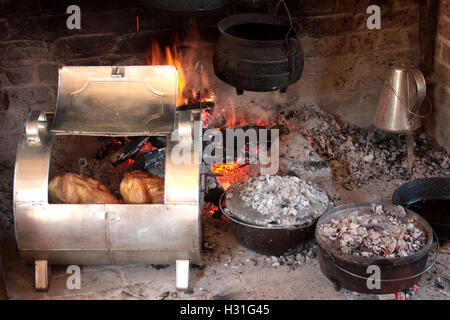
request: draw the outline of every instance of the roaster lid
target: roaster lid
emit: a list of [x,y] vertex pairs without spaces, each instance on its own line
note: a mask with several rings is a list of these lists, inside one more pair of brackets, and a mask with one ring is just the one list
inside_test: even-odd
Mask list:
[[173,132],[175,119],[177,92],[177,69],[173,66],[74,66],[64,66],[59,69],[59,79],[58,94],[55,117],[50,130],[53,134],[68,135],[123,136],[162,135]]

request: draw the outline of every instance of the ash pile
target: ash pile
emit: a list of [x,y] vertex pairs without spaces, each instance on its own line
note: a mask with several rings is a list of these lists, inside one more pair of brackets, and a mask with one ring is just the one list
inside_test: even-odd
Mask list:
[[419,178],[450,175],[450,157],[442,147],[424,137],[420,136],[415,138],[415,165],[411,170],[408,166],[407,161],[406,139],[405,135],[390,134],[376,129],[365,129],[342,121],[338,118],[314,105],[302,105],[298,102],[291,105],[296,109],[281,113],[277,121],[287,126],[293,132],[299,133],[306,139],[315,151],[332,169],[335,180],[340,182],[347,190],[354,190],[386,176],[387,181],[395,180],[408,181]]
[[234,188],[228,193],[226,198],[227,208],[238,219],[251,224],[269,227],[276,226],[298,226],[310,224],[324,212],[328,209],[329,199],[326,193],[310,182],[305,181],[293,176],[260,176],[251,178]]
[[408,218],[405,209],[400,206],[396,206],[388,210],[384,210],[382,206],[373,204],[371,212],[362,212],[356,211],[338,219],[333,219],[329,222],[321,224],[318,228],[319,234],[322,238],[327,239],[333,247],[338,247],[342,253],[361,257],[383,256],[388,258],[401,257],[405,257],[419,251],[425,247],[426,243],[426,236],[423,230],[420,229],[413,218]]
[[317,248],[317,244],[315,240],[311,241],[298,247],[298,248],[291,250],[280,256],[275,256],[255,255],[255,257],[249,259],[249,262],[253,264],[253,266],[269,267],[274,268],[284,267],[288,269],[288,271],[293,271],[302,266],[308,264],[318,261],[316,259],[318,249]]

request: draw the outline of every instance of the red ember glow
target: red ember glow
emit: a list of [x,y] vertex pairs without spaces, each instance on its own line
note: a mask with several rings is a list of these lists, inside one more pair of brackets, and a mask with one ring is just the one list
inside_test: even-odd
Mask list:
[[211,169],[213,173],[224,174],[216,178],[222,188],[226,190],[233,184],[240,182],[246,181],[248,178],[250,166],[246,165],[243,166],[239,164],[233,163],[228,164],[212,164]]
[[146,142],[148,143],[144,144],[139,151],[139,153],[144,153],[148,152],[152,150],[156,150],[158,148],[153,147],[151,143],[150,142]]

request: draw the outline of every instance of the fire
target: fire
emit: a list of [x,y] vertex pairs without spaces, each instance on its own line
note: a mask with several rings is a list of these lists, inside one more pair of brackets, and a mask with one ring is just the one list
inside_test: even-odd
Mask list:
[[212,164],[211,169],[213,173],[224,174],[216,178],[222,188],[226,190],[233,184],[240,182],[247,181],[250,169],[250,166],[246,165],[241,165],[234,163],[227,164]]
[[111,173],[115,171],[122,170],[126,170],[130,168],[134,164],[135,160],[131,158],[128,159],[116,166],[111,165],[111,167],[109,170]]
[[202,102],[214,102],[214,96],[209,89],[209,80],[205,72],[201,72],[202,82],[202,88],[201,93],[199,88],[200,76],[196,71],[195,66],[198,60],[197,56],[199,36],[198,29],[195,21],[188,32],[187,40],[194,53],[190,52],[184,52],[181,54],[180,44],[177,37],[172,46],[166,46],[163,50],[157,41],[153,40],[151,48],[147,53],[147,64],[152,65],[171,65],[176,66],[178,73],[178,87],[177,106]]
[[158,42],[154,41],[152,43],[151,51],[147,53],[147,64],[152,65],[174,65],[178,70],[178,90],[177,105],[183,105],[187,103],[187,99],[183,97],[183,91],[186,85],[186,81],[183,70],[181,60],[179,53],[175,46],[171,47],[166,46],[163,51]]
[[268,121],[258,120],[256,124],[259,126],[265,126],[269,125],[269,122]]
[[147,142],[147,143],[143,145],[139,151],[139,153],[146,153],[152,150],[156,150],[158,148],[153,147],[151,143],[149,142]]

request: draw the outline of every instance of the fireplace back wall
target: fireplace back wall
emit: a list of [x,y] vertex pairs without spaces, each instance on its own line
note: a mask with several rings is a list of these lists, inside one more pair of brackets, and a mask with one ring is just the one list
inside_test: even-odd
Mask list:
[[[16,148],[29,110],[53,110],[56,104],[57,74],[58,67],[62,65],[121,65],[146,64],[146,55],[151,47],[152,38],[159,41],[162,46],[172,44],[177,33],[183,46],[190,46],[186,31],[192,23],[191,17],[181,14],[175,15],[154,10],[145,6],[145,1],[100,1],[2,0],[0,4],[0,141],[3,146],[0,158],[0,170],[3,177],[8,177],[1,182],[1,194],[2,210],[11,212],[11,201],[12,179]],[[319,0],[287,1],[293,15],[301,20],[304,29],[300,39],[305,54],[305,68],[301,79],[288,89],[288,94],[300,97],[306,101],[313,102],[351,122],[364,126],[371,124],[384,77],[389,64],[404,63],[418,65],[419,55],[419,35],[418,0]],[[283,96],[279,93],[246,93],[242,96],[236,96],[234,89],[213,76],[212,57],[218,33],[216,26],[219,20],[229,14],[249,12],[273,12],[276,0],[233,0],[230,7],[225,10],[200,15],[196,19],[200,36],[200,54],[217,98],[216,103],[220,104],[230,100],[235,107],[244,108],[250,105],[275,104]],[[368,16],[366,10],[371,3],[381,6],[381,30],[367,30],[366,23]],[[81,30],[70,30],[66,27],[67,7],[76,3],[81,9]],[[448,104],[434,106],[448,116]],[[439,132],[448,137],[448,126],[444,129],[441,124]],[[440,141],[450,151],[449,141]]]

